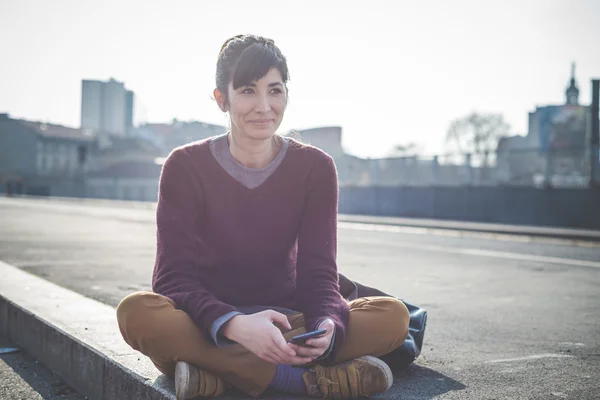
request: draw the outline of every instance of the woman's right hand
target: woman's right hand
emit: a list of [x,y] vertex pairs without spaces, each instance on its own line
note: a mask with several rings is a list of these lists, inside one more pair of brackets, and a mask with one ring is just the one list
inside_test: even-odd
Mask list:
[[300,365],[309,363],[314,360],[312,358],[297,356],[295,351],[289,346],[281,332],[275,325],[276,323],[285,328],[291,329],[288,319],[284,314],[271,310],[266,310],[255,314],[245,315],[236,315],[223,326],[223,335],[229,339],[239,343],[265,361],[275,364]]

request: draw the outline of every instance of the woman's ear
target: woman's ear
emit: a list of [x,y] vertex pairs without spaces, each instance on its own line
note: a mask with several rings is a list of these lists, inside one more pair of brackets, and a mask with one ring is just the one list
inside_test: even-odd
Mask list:
[[218,104],[220,109],[224,112],[228,112],[228,106],[227,104],[225,95],[218,90],[220,89],[214,89],[213,94],[214,97]]

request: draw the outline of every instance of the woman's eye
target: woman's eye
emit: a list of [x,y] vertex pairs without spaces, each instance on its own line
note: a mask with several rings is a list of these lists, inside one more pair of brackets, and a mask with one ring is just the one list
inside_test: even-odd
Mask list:
[[252,94],[253,92],[254,91],[250,88],[247,88],[245,89],[240,93],[245,94]]
[[275,94],[282,94],[283,92],[280,88],[276,88],[271,91]]

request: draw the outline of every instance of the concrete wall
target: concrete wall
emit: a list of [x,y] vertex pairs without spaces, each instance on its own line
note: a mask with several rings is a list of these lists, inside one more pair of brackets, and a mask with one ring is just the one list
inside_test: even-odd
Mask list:
[[461,220],[467,221],[546,226],[568,227],[600,230],[600,190],[578,189],[538,189],[526,187],[364,187],[342,186],[340,190],[340,213]]
[[0,121],[4,125],[1,130],[0,139],[0,173],[5,172],[22,175],[36,174],[36,144],[38,135],[22,127],[12,120]]
[[87,80],[82,80],[81,105],[81,115],[80,122],[81,128],[96,130],[99,130],[102,126],[102,87],[103,83],[99,81]]
[[[54,176],[69,177],[79,176],[86,171],[87,161],[90,153],[88,144],[78,141],[56,138],[43,138],[39,137],[37,141],[36,160],[36,173],[41,176]],[[86,163],[79,163],[79,146],[86,147]]]

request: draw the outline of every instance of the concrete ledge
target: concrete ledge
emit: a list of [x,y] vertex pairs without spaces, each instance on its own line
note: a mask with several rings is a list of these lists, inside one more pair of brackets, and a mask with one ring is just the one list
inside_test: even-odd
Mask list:
[[27,351],[83,394],[94,400],[118,400],[145,399],[152,400],[175,399],[172,381],[157,371],[149,359],[127,346],[119,332],[114,308],[93,300],[22,271],[0,260],[0,333]]

